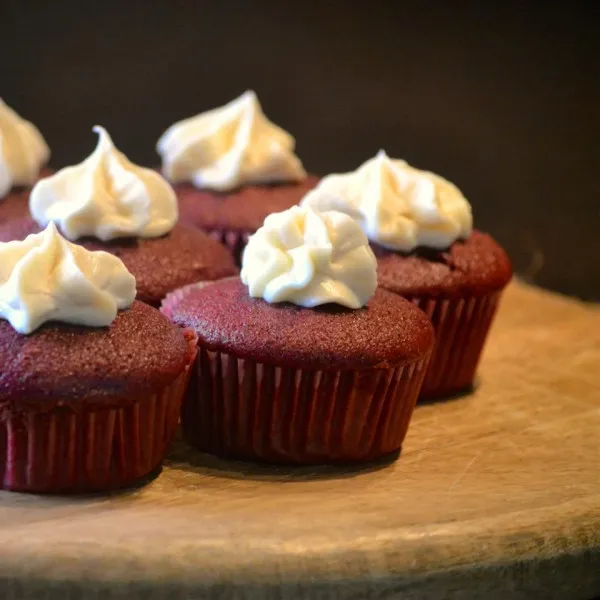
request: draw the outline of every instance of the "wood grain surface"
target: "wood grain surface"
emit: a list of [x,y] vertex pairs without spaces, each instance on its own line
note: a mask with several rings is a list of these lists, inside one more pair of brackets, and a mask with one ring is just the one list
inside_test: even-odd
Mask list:
[[509,288],[480,369],[480,380],[472,395],[418,407],[400,460],[359,469],[307,468],[285,469],[225,462],[196,453],[178,441],[160,475],[146,485],[114,496],[59,499],[4,493],[0,495],[0,598],[224,598],[272,599],[289,598],[403,598],[531,598],[590,599],[600,593],[600,309],[516,283]]

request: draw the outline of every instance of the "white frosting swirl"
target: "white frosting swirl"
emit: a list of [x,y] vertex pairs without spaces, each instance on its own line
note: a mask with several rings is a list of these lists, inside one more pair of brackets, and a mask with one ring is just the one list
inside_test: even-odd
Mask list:
[[313,307],[328,303],[336,303],[346,307],[356,309],[365,305],[374,293],[377,285],[376,260],[366,237],[356,222],[345,214],[338,212],[317,213],[311,210],[295,206],[286,211],[269,215],[262,226],[249,240],[243,256],[241,275],[242,282],[248,286],[250,296],[262,298],[270,303],[289,302],[305,307]]
[[30,198],[30,211],[34,219],[43,227],[52,222],[56,223],[67,238],[73,241],[85,236],[92,236],[104,241],[126,237],[152,238],[161,236],[170,231],[178,220],[178,208],[175,194],[169,183],[153,170],[134,165],[115,147],[108,133],[101,127],[97,126],[93,129],[99,136],[97,147],[87,159],[78,165],[65,168],[53,175],[38,182],[33,188]]
[[242,185],[301,180],[307,176],[300,160],[294,155],[295,141],[291,135],[268,120],[264,114],[254,91],[247,91],[243,95],[222,107],[211,110],[174,124],[158,139],[157,150],[163,161],[163,173],[172,183],[191,182],[197,187],[221,191],[231,190]]
[[455,185],[436,174],[414,168],[404,161],[391,159],[381,150],[374,158],[367,161],[354,172],[330,175],[322,179],[318,186],[303,198],[300,205],[320,211],[333,210],[342,211],[356,219],[370,240],[383,246],[398,251],[409,252],[420,246],[441,249],[449,247],[455,240],[468,238],[472,229],[472,213],[470,204]]
[[0,99],[0,198],[6,196],[14,186],[32,186],[38,178],[42,166],[46,164],[50,156],[50,150],[38,129],[30,122],[23,119],[13,110]]
[[42,233],[29,235],[24,241],[0,243],[0,318],[7,320],[18,333],[29,334],[49,320],[94,327],[108,326],[115,319],[118,310],[130,307],[136,297],[136,281],[119,258],[105,252],[91,252],[64,239],[58,232],[54,224],[50,224]]

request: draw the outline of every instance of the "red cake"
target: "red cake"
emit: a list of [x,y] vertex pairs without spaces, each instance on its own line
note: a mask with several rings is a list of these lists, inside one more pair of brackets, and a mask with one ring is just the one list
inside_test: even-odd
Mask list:
[[258,185],[249,185],[227,192],[220,192],[208,190],[201,190],[188,183],[174,184],[174,188],[178,198],[180,215],[182,221],[204,230],[215,239],[225,244],[231,250],[237,265],[241,264],[241,255],[249,237],[258,229],[269,214],[283,211],[299,203],[302,197],[318,183],[318,177],[309,175],[304,181],[296,183],[281,183]]
[[51,493],[103,491],[129,485],[159,466],[178,424],[180,405],[196,350],[196,338],[193,332],[174,326],[158,310],[136,300],[136,280],[117,257],[104,252],[91,252],[62,238],[52,223],[43,233],[10,244],[0,243],[0,386],[0,487],[10,490]]
[[384,249],[375,244],[374,251],[378,261],[378,280],[381,287],[401,295],[415,302],[430,318],[436,330],[436,344],[421,394],[423,398],[444,396],[466,389],[472,384],[489,329],[497,308],[502,290],[511,279],[512,270],[509,258],[501,247],[487,234],[474,230],[466,240],[456,241],[446,251],[436,251],[429,249],[419,249],[410,255],[404,255]]
[[503,288],[511,278],[512,271],[510,262],[505,252],[493,239],[490,235],[474,230],[466,240],[455,241],[448,249],[438,251],[419,247],[413,254],[405,255],[390,251],[374,244],[373,248],[378,260],[378,277],[380,285],[393,292],[410,297],[424,296],[431,297],[443,296],[448,299],[452,297],[481,296]]
[[404,161],[391,159],[381,150],[374,158],[366,162],[353,172],[327,176],[302,200],[301,205],[316,210],[340,210],[356,218],[365,232],[377,257],[378,281],[380,286],[413,301],[430,317],[436,332],[436,343],[421,394],[422,398],[444,397],[472,386],[481,353],[503,289],[510,280],[512,272],[510,262],[505,252],[489,235],[473,230],[471,207],[458,188],[438,175],[412,167]]
[[[161,237],[144,239],[134,238],[124,238],[105,242],[92,238],[84,238],[76,241],[89,250],[104,250],[119,257],[137,279],[138,299],[157,307],[167,293],[187,284],[200,281],[215,280],[238,273],[231,255],[225,247],[197,229],[179,223],[167,234]],[[0,224],[0,242],[23,240],[27,235],[40,232],[42,228],[30,218],[27,217]]]
[[108,328],[90,328],[50,323],[28,336],[20,335],[5,321],[0,320],[0,362],[3,366],[0,378],[0,481],[4,489],[33,492],[56,493],[98,491],[126,486],[149,473],[160,464],[177,428],[180,404],[188,378],[188,368],[195,353],[195,339],[193,335],[173,326],[155,309],[137,301],[130,310],[123,311]]
[[[185,437],[198,449],[219,455],[244,459],[298,464],[370,461],[400,450],[425,373],[433,343],[433,330],[426,316],[415,305],[392,293],[376,288],[376,261],[358,225],[345,215],[309,215],[297,207],[267,218],[263,227],[252,237],[244,254],[243,277],[186,287],[167,296],[161,310],[181,327],[191,328],[198,336],[199,355],[182,411],[182,425]],[[296,279],[292,267],[274,257],[285,251],[300,256],[301,251],[321,259],[314,262],[309,275]],[[303,242],[292,241],[297,231],[304,231]],[[329,242],[322,239],[326,227]]]
[[162,173],[173,184],[176,191],[182,220],[203,229],[230,248],[238,265],[249,236],[259,228],[267,215],[285,210],[298,203],[302,196],[318,182],[316,177],[307,175],[298,157],[294,154],[295,140],[291,135],[267,119],[255,93],[249,90],[239,97],[223,106],[175,123],[160,138],[156,148],[162,158]]
[[[0,225],[5,222],[15,219],[23,218],[29,215],[29,197],[31,190],[31,186],[19,186],[11,190],[5,197],[0,199]],[[49,169],[43,169],[40,175],[40,179],[49,176],[53,172]]]
[[38,232],[49,223],[54,223],[64,236],[90,250],[104,250],[119,257],[136,278],[139,299],[157,307],[167,293],[184,285],[200,281],[216,279],[237,273],[232,257],[225,247],[197,229],[179,224],[176,195],[169,183],[156,172],[133,164],[116,148],[107,131],[100,127],[94,127],[98,137],[97,146],[91,155],[80,164],[63,169],[39,181],[31,191],[29,204],[30,216],[12,220],[0,225],[0,241],[22,240],[29,234]]
[[366,309],[354,311],[331,305],[312,310],[291,305],[272,305],[260,299],[250,298],[244,285],[237,278],[203,286],[191,287],[165,301],[163,311],[178,325],[191,328],[198,336],[199,355],[183,406],[182,423],[185,438],[202,451],[234,458],[289,463],[325,463],[369,461],[398,451],[405,436],[426,368],[433,340],[433,332],[426,318],[412,304],[393,294],[378,290]]

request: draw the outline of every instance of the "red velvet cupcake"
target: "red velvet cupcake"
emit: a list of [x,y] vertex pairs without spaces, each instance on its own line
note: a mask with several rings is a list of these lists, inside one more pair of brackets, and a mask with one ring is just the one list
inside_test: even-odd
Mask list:
[[90,252],[63,239],[52,224],[47,230],[22,242],[0,243],[0,419],[0,484],[3,489],[41,493],[64,493],[104,491],[129,485],[159,467],[178,424],[180,406],[196,351],[194,334],[174,326],[156,309],[135,300],[135,280],[118,258],[103,252]]
[[32,191],[30,200],[31,216],[0,225],[0,241],[21,240],[31,233],[37,233],[50,222],[54,222],[68,239],[76,241],[90,250],[104,250],[119,257],[137,279],[138,298],[156,307],[168,292],[193,282],[218,279],[238,273],[231,255],[224,246],[194,228],[176,223],[178,216],[175,195],[169,184],[155,171],[134,166],[116,149],[107,133],[102,128],[97,128],[100,138],[95,152],[80,165],[64,169],[38,183]]
[[244,256],[242,280],[236,278],[184,288],[166,297],[161,310],[180,326],[193,329],[198,337],[199,355],[182,410],[182,425],[185,438],[202,451],[233,458],[295,464],[363,462],[397,452],[401,447],[423,379],[433,343],[433,329],[424,314],[399,296],[376,288],[376,262],[363,233],[353,220],[339,213],[318,214],[296,207],[268,217],[264,225],[250,240]]
[[302,200],[301,205],[316,210],[340,210],[356,219],[368,237],[377,257],[379,285],[414,302],[428,315],[436,330],[436,343],[421,394],[422,398],[442,397],[467,389],[472,385],[478,364],[502,291],[511,279],[512,269],[506,253],[489,235],[472,230],[472,208],[456,186],[435,174],[417,169],[400,160],[392,160],[381,151],[375,158],[366,162],[355,172],[325,177],[317,187]]
[[[192,282],[217,280],[237,273],[231,254],[224,246],[200,231],[182,224],[176,224],[168,234],[155,238],[123,238],[103,242],[95,238],[88,237],[75,240],[78,244],[91,251],[105,251],[119,257],[136,278],[138,299],[158,308],[161,301],[169,292]],[[41,232],[41,228],[30,216],[0,225],[0,242],[25,239],[29,234]]]
[[[29,216],[29,198],[32,186],[20,186],[12,189],[10,193],[2,199],[0,199],[0,226],[10,221],[18,219],[23,219]],[[49,176],[54,172],[50,169],[42,169],[39,176],[38,181]]]
[[258,229],[269,214],[279,212],[298,204],[303,195],[316,185],[318,178],[307,175],[300,161],[294,154],[295,141],[289,134],[269,121],[265,116],[254,92],[248,91],[238,98],[224,106],[174,124],[160,138],[157,149],[163,160],[162,169],[164,175],[174,184],[182,220],[204,230],[231,249],[238,265],[249,236]]
[[50,151],[39,130],[30,122],[23,119],[0,99],[0,223],[16,217],[26,216],[28,209],[28,198],[31,188],[40,177],[49,174],[42,171],[50,156]]

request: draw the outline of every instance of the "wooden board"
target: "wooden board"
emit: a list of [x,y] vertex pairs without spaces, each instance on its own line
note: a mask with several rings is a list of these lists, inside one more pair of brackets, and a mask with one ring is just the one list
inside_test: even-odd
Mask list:
[[178,441],[161,475],[144,487],[107,498],[51,499],[8,493],[0,493],[0,598],[205,598],[530,598],[589,599],[600,592],[600,309],[516,283],[507,292],[481,367],[479,385],[471,396],[418,407],[400,460],[363,469],[306,468],[296,469],[271,468],[219,461],[194,452]]

